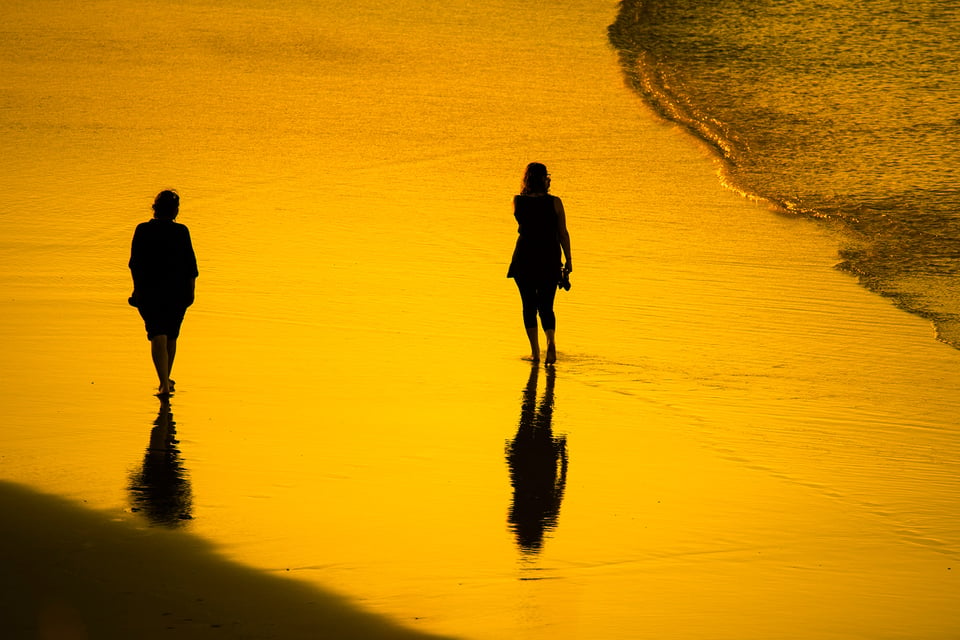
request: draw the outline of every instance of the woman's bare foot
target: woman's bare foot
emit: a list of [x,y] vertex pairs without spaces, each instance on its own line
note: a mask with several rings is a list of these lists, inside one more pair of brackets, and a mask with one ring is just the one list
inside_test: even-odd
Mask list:
[[547,344],[547,352],[545,362],[545,364],[554,364],[556,361],[556,349],[554,343]]
[[540,350],[538,338],[538,331],[536,327],[527,327],[526,331],[531,352],[531,361],[536,362],[540,362]]

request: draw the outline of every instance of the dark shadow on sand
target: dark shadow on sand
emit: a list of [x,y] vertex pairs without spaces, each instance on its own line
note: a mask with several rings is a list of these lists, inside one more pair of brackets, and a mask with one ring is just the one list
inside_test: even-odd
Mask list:
[[521,552],[528,555],[538,553],[542,548],[546,533],[556,528],[565,486],[568,461],[565,435],[557,437],[552,434],[552,422],[554,403],[555,369],[550,366],[546,367],[546,386],[542,399],[537,404],[538,365],[534,363],[524,389],[518,430],[513,440],[507,443],[506,456],[514,493],[507,521],[515,535],[517,544]]
[[0,482],[0,637],[23,639],[37,638],[123,640],[234,638],[257,639],[422,639],[439,637],[408,629],[383,617],[362,610],[349,600],[311,585],[248,568],[219,556],[211,544],[182,531],[140,526],[122,516],[90,510],[62,498],[41,494],[15,483]]
[[176,437],[176,426],[168,398],[161,398],[159,411],[150,434],[150,439],[141,466],[131,474],[128,488],[132,510],[141,514],[152,524],[173,528],[180,527],[192,518],[192,492],[188,474],[181,460],[179,442]]

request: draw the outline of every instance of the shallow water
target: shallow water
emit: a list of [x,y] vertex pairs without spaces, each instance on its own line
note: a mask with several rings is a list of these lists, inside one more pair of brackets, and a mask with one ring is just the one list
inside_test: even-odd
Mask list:
[[[506,2],[438,9],[427,2],[274,7],[266,4],[61,4],[39,13],[31,2],[5,6],[3,77],[14,88],[2,120],[2,189],[14,205],[1,213],[0,281],[6,293],[0,329],[8,348],[2,373],[2,476],[143,526],[166,526],[206,540],[233,561],[343,594],[364,609],[425,631],[467,638],[601,638],[949,637],[956,632],[957,482],[956,389],[959,353],[935,341],[925,321],[899,311],[832,268],[839,240],[809,220],[784,216],[719,188],[712,152],[648,113],[623,84],[616,57],[603,40],[615,9],[586,3],[543,15]],[[507,455],[533,395],[515,291],[504,273],[516,230],[509,208],[525,162],[546,161],[568,210],[575,257],[572,291],[559,293],[560,365],[537,373],[535,397],[567,457],[562,483],[550,450],[531,454],[528,475],[555,488],[548,502],[519,499]],[[200,261],[197,303],[185,320],[169,417],[152,396],[152,373],[138,316],[126,304],[128,239],[158,189],[178,187]],[[147,452],[156,421],[175,431],[175,452],[158,460]],[[517,542],[518,506],[544,537],[537,553]],[[151,491],[135,479],[146,461],[162,478]]]
[[957,81],[960,15],[952,5],[931,1],[905,3],[887,0],[810,2],[704,3],[685,0],[625,0],[610,34],[632,83],[662,114],[709,141],[725,158],[725,179],[738,189],[767,198],[792,211],[814,217],[844,232],[842,267],[857,276],[867,288],[894,299],[899,306],[934,322],[941,340],[960,347],[957,294],[960,193],[957,188],[960,85]]

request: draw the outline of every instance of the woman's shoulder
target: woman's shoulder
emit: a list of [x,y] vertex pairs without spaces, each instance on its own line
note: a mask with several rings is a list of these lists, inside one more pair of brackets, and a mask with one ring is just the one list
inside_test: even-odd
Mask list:
[[155,226],[150,223],[154,221],[152,219],[138,223],[136,227],[134,232],[135,236],[140,236],[147,235],[151,234]]
[[178,235],[185,235],[189,236],[189,231],[187,226],[181,223],[170,220],[164,220],[153,218],[147,221],[139,223],[136,228],[135,233],[146,234],[163,237],[173,234]]
[[181,234],[189,234],[189,229],[185,224],[178,222],[174,220],[161,220],[162,226],[167,229],[174,233]]

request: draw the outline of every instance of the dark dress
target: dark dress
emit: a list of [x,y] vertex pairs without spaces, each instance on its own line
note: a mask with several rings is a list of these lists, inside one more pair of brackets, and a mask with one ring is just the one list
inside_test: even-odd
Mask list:
[[507,277],[532,282],[540,282],[556,284],[561,274],[561,248],[558,233],[558,220],[553,195],[537,196],[517,195],[514,199],[514,215],[519,225],[518,230],[519,235],[508,271]]
[[131,301],[138,309],[145,322],[148,336],[163,335],[174,338],[178,336],[185,309],[193,302],[193,280],[198,277],[198,267],[188,228],[184,225],[170,220],[154,219],[137,225],[132,242],[129,265],[134,283],[134,294]]

